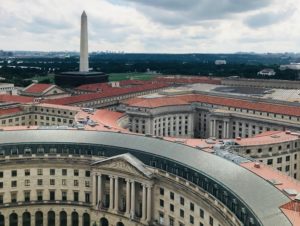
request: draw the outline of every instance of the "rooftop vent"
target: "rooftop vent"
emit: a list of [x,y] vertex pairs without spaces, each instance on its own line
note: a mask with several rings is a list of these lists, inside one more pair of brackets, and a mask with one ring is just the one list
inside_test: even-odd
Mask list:
[[272,135],[269,137],[274,138],[280,138],[280,136],[276,135]]
[[275,179],[270,179],[269,182],[274,185],[282,185],[282,182],[279,181]]
[[256,168],[260,168],[260,163],[259,162],[255,162],[254,167]]
[[294,189],[287,188],[282,190],[284,191],[284,192],[290,196],[294,196],[298,195],[298,192]]

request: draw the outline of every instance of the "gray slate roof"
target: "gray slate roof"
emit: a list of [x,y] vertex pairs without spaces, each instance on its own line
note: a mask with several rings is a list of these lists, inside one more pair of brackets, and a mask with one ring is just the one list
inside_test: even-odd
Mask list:
[[292,225],[288,219],[281,211],[278,207],[290,201],[286,195],[268,182],[244,168],[234,163],[215,155],[193,148],[180,144],[154,138],[120,133],[92,131],[66,130],[27,130],[25,131],[5,131],[0,132],[0,144],[11,143],[39,143],[43,142],[48,143],[76,143],[99,144],[118,147],[122,147],[165,157],[181,163],[196,170],[203,172],[229,189],[244,201],[252,210],[260,220],[264,226],[272,226],[276,225],[285,226]]

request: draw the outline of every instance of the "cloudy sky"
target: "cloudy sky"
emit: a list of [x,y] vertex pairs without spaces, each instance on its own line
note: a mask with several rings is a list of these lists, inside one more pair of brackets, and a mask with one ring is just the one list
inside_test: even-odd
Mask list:
[[0,0],[0,49],[9,50],[33,50],[50,51],[79,50],[80,15],[84,9],[87,13],[89,22],[89,51],[112,51],[166,53],[229,53],[241,51],[270,52],[300,52],[300,0]]

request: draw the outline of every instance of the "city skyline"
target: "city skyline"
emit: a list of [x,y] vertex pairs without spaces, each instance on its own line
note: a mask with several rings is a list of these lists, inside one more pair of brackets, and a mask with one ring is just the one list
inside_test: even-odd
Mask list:
[[300,7],[296,0],[288,0],[283,3],[277,0],[246,1],[242,0],[234,1],[220,1],[217,6],[211,1],[206,0],[196,1],[192,0],[190,4],[183,3],[175,0],[162,2],[158,1],[112,0],[105,0],[99,1],[89,0],[84,3],[80,1],[64,1],[64,5],[59,1],[44,1],[32,0],[24,2],[2,0],[4,4],[0,5],[0,49],[9,50],[56,51],[79,51],[79,42],[80,22],[79,17],[84,9],[89,16],[90,51],[114,51],[160,53],[211,53],[256,52],[260,53],[267,52],[300,52],[299,42],[300,38],[300,32],[297,28],[297,22],[300,18]]

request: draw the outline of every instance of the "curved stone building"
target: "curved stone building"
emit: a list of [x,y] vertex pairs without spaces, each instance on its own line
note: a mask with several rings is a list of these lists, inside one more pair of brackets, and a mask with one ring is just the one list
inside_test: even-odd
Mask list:
[[[294,198],[291,189],[286,193],[266,180],[263,176],[257,175],[248,169],[218,156],[181,144],[151,137],[114,132],[92,131],[70,129],[66,130],[54,129],[45,130],[41,129],[2,131],[0,138],[0,226],[15,226],[19,225],[30,226],[46,225],[51,226],[80,226],[99,225],[103,226],[160,225],[168,225],[233,226],[237,225],[256,226],[280,225],[281,226],[296,225],[298,218],[292,219],[290,215],[290,205],[294,204]],[[300,189],[296,183],[290,180],[288,186]]]

